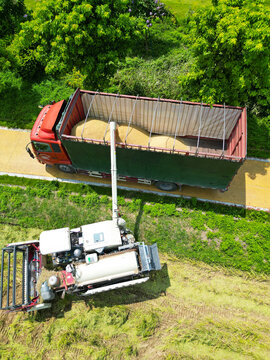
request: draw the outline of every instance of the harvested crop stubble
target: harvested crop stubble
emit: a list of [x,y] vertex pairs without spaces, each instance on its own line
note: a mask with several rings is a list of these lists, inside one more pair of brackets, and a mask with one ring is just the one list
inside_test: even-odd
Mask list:
[[[80,122],[72,128],[71,135],[78,137],[82,137],[82,129],[83,131],[83,138],[87,138],[90,139],[110,141],[110,129],[107,121],[102,120],[98,119],[89,119],[85,122],[84,120]],[[149,138],[149,132],[145,131],[145,130],[133,125],[127,126],[129,125],[121,124],[117,126],[116,137],[116,142],[131,144],[133,145],[148,146]],[[176,150],[187,150],[188,146],[179,137],[174,140],[174,137],[163,135],[153,135],[150,140],[150,147],[156,147],[165,148],[171,150],[173,149],[173,145]]]

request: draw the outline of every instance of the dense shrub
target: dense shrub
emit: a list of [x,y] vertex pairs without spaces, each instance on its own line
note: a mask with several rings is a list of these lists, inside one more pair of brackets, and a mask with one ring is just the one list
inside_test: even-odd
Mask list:
[[134,0],[130,2],[129,9],[128,11],[137,17],[141,17],[145,19],[147,28],[152,26],[152,22],[156,20],[157,19],[161,19],[167,16],[170,16],[171,14],[160,0]]
[[270,58],[270,13],[260,0],[253,1],[245,0],[213,0],[213,6],[200,10],[190,17],[188,24],[190,29],[190,43],[192,47],[195,59],[191,71],[180,79],[184,92],[194,99],[211,103],[226,103],[232,105],[248,105],[258,112],[267,111],[270,103],[270,70],[269,66]]
[[24,4],[24,0],[0,0],[0,20],[1,18],[0,27],[0,38],[3,38],[13,34],[20,28],[20,24],[26,17],[27,19],[26,9]]
[[138,22],[136,18],[131,16],[128,10],[128,0],[99,0],[90,3],[85,0],[69,1],[55,0],[49,0],[40,2],[35,8],[31,20],[24,23],[20,32],[15,38],[13,49],[17,56],[18,61],[24,75],[33,75],[45,69],[46,73],[53,76],[71,74],[72,79],[78,77],[86,78],[86,82],[94,86],[101,85],[114,70],[120,57],[124,56],[131,41],[139,33],[136,29]]

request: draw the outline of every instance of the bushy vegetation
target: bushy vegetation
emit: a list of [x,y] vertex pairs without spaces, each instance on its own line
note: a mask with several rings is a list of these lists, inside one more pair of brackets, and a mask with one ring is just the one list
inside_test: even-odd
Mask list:
[[245,104],[251,108],[256,107],[256,111],[264,113],[269,106],[270,99],[269,95],[270,75],[269,65],[270,55],[269,48],[270,38],[269,21],[270,13],[260,1],[236,0],[213,0],[213,6],[198,11],[188,19],[190,45],[191,43],[194,54],[194,61],[189,73],[181,80],[186,94],[193,98],[209,103],[225,103],[233,105]]
[[136,51],[135,55],[127,57],[124,62],[122,62],[114,76],[112,77],[108,91],[124,93],[134,95],[180,99],[182,95],[179,80],[179,76],[187,73],[192,60],[190,51],[185,45],[183,30],[173,24],[168,20],[161,23],[154,24],[149,33],[149,37],[146,44],[142,41],[140,49]]
[[49,0],[36,6],[30,20],[22,24],[22,29],[15,37],[12,48],[18,62],[21,73],[25,76],[33,76],[42,71],[52,76],[71,74],[76,86],[82,84],[76,84],[75,79],[79,78],[90,86],[104,86],[103,84],[113,72],[120,57],[124,56],[132,38],[136,38],[140,25],[136,17],[131,16],[128,10],[127,1],[120,0],[96,1],[91,4],[85,0],[75,1],[61,1]]
[[31,82],[16,75],[10,71],[6,71],[1,73],[0,74],[0,78],[2,81],[2,85],[6,90],[1,93],[0,102],[0,126],[3,126],[11,128],[16,128],[31,129],[40,111],[39,105],[45,105],[53,101],[57,101],[65,99],[67,100],[74,90],[73,88],[68,85],[64,79],[55,79],[48,77]]
[[0,0],[0,16],[1,20],[0,27],[0,36],[2,39],[14,34],[20,27],[20,24],[23,20],[23,18],[27,17],[25,5],[23,0],[16,0],[12,1],[8,0]]

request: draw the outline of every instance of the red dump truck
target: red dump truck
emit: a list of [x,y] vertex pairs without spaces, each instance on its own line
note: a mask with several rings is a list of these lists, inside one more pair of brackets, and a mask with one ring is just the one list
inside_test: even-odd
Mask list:
[[[41,163],[57,166],[61,171],[73,173],[78,172],[102,178],[110,177],[109,141],[105,139],[87,138],[83,132],[78,136],[71,135],[72,129],[78,123],[91,117],[109,122],[114,121],[118,124],[124,124],[128,127],[135,126],[149,133],[149,141],[146,146],[126,141],[116,143],[119,180],[124,181],[134,181],[139,183],[154,184],[161,190],[170,191],[184,184],[194,186],[217,189],[226,190],[235,174],[245,159],[247,151],[247,121],[245,108],[223,105],[209,105],[202,103],[111,94],[77,89],[67,102],[63,100],[44,107],[38,117],[31,132],[31,142],[34,154]],[[159,147],[151,145],[151,138],[158,135],[171,137],[173,143],[172,147]],[[186,146],[182,149],[177,149],[173,144],[180,139]]]

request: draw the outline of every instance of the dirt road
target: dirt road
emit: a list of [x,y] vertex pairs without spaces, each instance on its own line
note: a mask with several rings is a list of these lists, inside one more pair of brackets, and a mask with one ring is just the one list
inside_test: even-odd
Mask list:
[[[181,190],[169,193],[174,196],[179,196],[196,197],[200,199],[211,201],[243,206],[249,208],[256,208],[270,211],[270,160],[247,159],[241,167],[232,182],[227,192],[223,193],[217,190],[205,189],[187,186],[183,186]],[[94,184],[109,186],[110,181],[87,176],[75,174],[76,175],[65,174],[52,167],[46,167],[34,159],[31,159],[25,150],[25,147],[30,140],[30,132],[22,130],[15,130],[0,128],[0,174],[5,174],[31,177],[38,178],[78,181],[96,183]],[[119,182],[119,188],[128,188],[142,191],[162,193],[153,186],[138,184],[132,184],[124,182]]]

